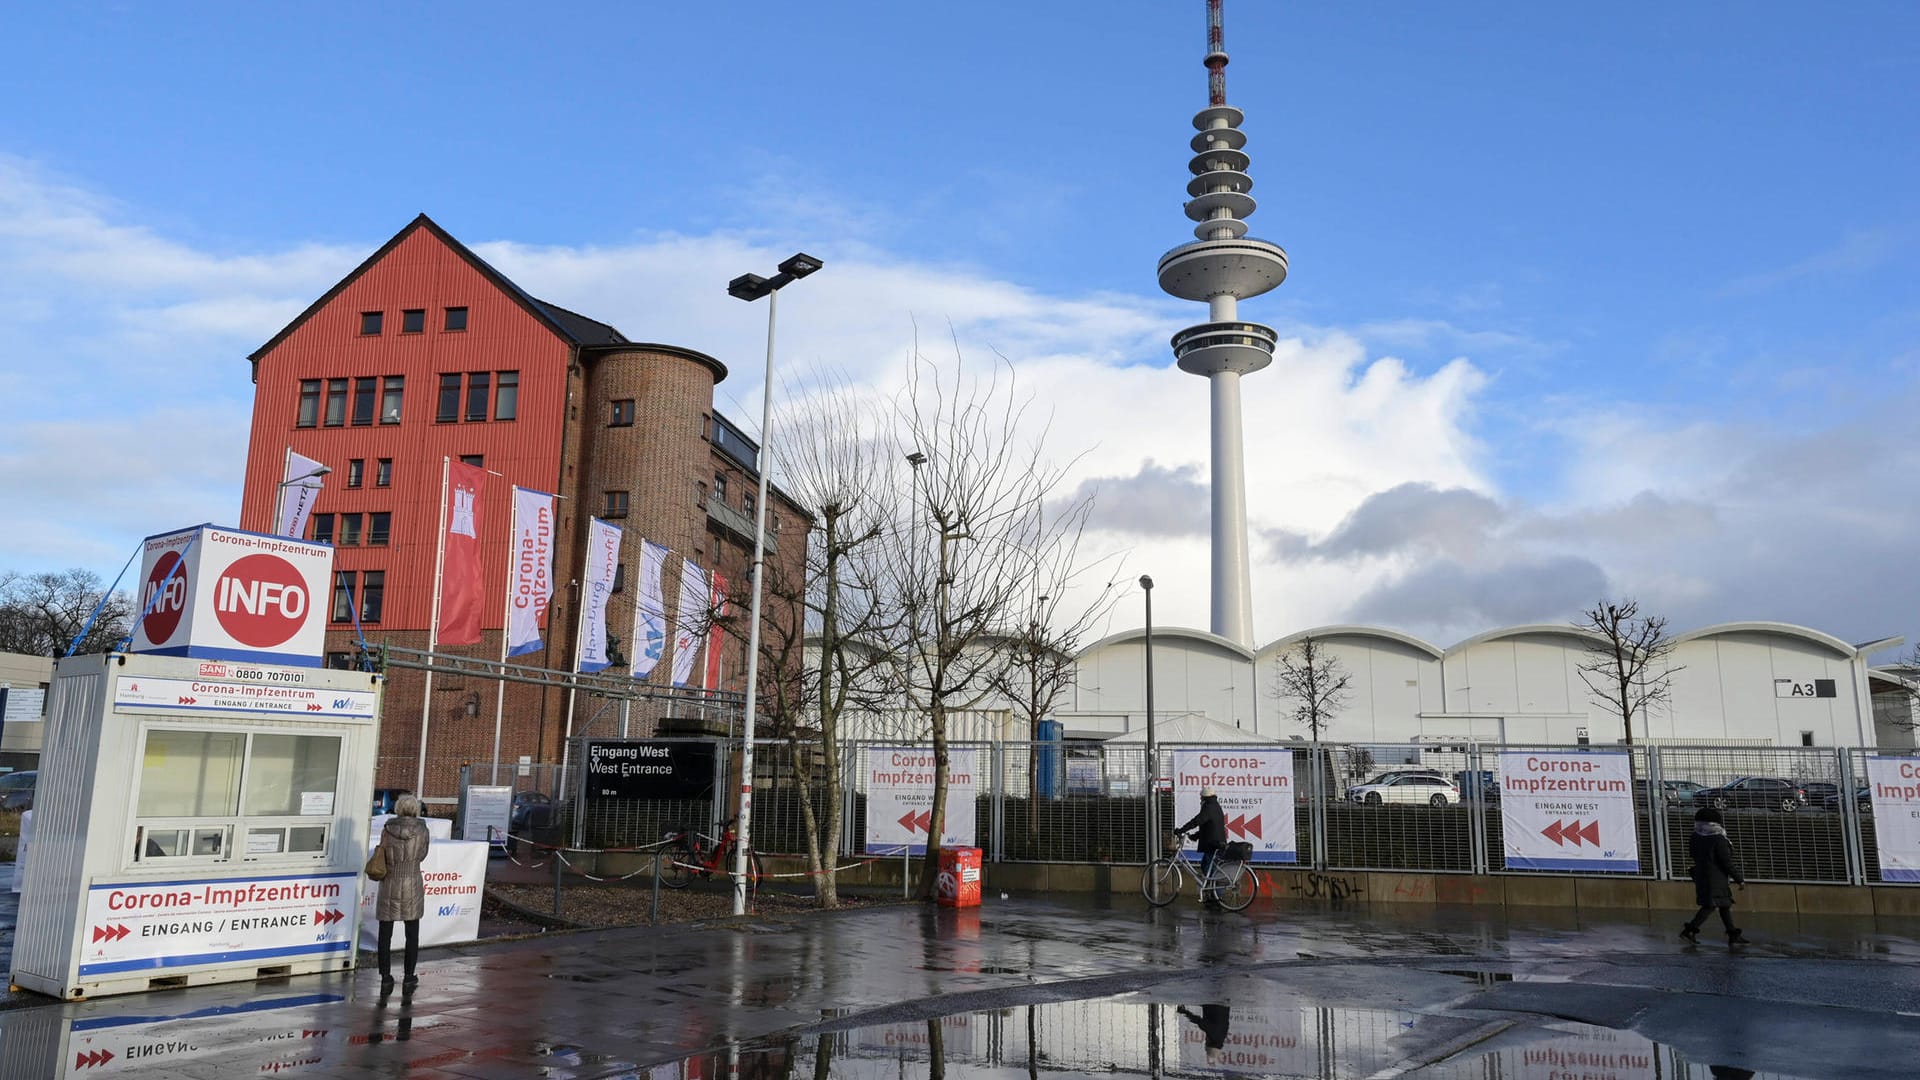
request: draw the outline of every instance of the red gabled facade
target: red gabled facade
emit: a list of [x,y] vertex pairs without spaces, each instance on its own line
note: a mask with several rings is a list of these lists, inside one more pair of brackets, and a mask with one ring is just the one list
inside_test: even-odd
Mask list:
[[[323,514],[390,512],[392,534],[386,547],[337,547],[336,571],[386,571],[381,627],[424,630],[430,620],[443,459],[478,455],[490,471],[487,512],[506,506],[511,484],[552,492],[559,490],[569,365],[574,347],[473,264],[423,217],[255,356],[255,398],[240,527],[269,533],[287,448],[333,466],[313,512]],[[353,425],[355,379],[403,377],[402,414],[397,424],[382,414],[377,396],[373,424]],[[467,375],[487,373],[490,395],[497,395],[501,372],[517,377],[517,402],[513,420],[494,419],[497,403],[489,400],[485,421],[466,421]],[[508,546],[506,529],[493,529],[482,535],[485,581],[505,582]],[[438,422],[440,377],[462,375],[458,421]],[[327,383],[347,379],[347,421],[336,427],[325,424]],[[314,426],[299,426],[301,383],[321,379],[321,414]],[[444,330],[447,308],[466,308],[466,330]],[[422,332],[402,333],[405,310],[424,311]],[[362,485],[348,489],[346,461],[364,461]],[[382,312],[381,333],[360,333],[362,315]],[[379,460],[394,462],[390,487],[376,486]],[[483,614],[483,628],[499,630],[503,612],[491,609]]]

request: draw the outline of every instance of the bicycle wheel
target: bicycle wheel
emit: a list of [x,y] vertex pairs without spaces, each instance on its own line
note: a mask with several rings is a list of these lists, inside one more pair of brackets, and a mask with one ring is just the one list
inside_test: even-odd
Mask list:
[[672,889],[684,889],[691,883],[693,870],[689,868],[697,859],[689,843],[681,842],[662,848],[657,857],[663,861],[660,870],[662,884]]
[[1143,871],[1142,892],[1153,906],[1166,906],[1178,897],[1182,883],[1182,872],[1173,858],[1161,858],[1149,864]]
[[1232,871],[1228,872],[1218,888],[1216,896],[1221,906],[1227,910],[1238,912],[1248,907],[1257,894],[1259,887],[1259,876],[1245,863],[1237,863]]
[[[757,851],[747,847],[748,871],[747,890],[750,894],[756,892],[765,873],[761,859]],[[731,886],[731,875],[733,871],[734,852],[730,849],[722,869],[729,877],[729,886]]]

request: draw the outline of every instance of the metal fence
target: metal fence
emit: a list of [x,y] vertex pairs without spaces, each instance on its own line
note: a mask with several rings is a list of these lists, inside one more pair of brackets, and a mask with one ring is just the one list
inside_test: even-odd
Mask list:
[[[1631,862],[1617,877],[1685,880],[1695,811],[1706,804],[1721,808],[1736,858],[1749,880],[1810,883],[1904,883],[1915,871],[1883,872],[1877,857],[1870,771],[1920,768],[1912,750],[1703,746],[1580,747],[1471,744],[1388,748],[1338,744],[1296,744],[1289,746],[1161,746],[1153,775],[1171,777],[1182,752],[1292,751],[1293,827],[1298,866],[1320,869],[1493,874],[1567,874],[1587,871],[1512,864],[1502,795],[1507,768],[1534,754],[1609,754],[1623,756],[1630,780],[1635,836]],[[1149,836],[1148,755],[1139,744],[955,743],[953,760],[970,763],[976,846],[995,862],[1141,864],[1158,853]],[[763,856],[806,852],[809,811],[823,851],[848,856],[896,854],[901,848],[879,821],[868,829],[868,791],[878,755],[901,749],[900,744],[847,742],[839,747],[841,829],[830,835],[826,761],[815,744],[762,741],[755,746],[753,845]],[[686,825],[714,834],[733,810],[739,743],[719,742],[711,791],[697,799],[584,800],[576,745],[567,765],[514,766],[501,782],[551,799],[548,838],[586,848],[628,848],[655,843],[669,826]],[[1178,824],[1175,794],[1162,789],[1156,810],[1162,831]],[[479,766],[474,782],[486,782],[487,767]]]

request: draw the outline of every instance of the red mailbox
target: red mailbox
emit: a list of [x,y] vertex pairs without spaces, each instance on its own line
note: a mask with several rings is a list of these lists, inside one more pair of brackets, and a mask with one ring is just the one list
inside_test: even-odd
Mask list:
[[937,883],[937,900],[939,905],[951,907],[977,907],[981,904],[982,852],[979,848],[942,848],[940,854]]

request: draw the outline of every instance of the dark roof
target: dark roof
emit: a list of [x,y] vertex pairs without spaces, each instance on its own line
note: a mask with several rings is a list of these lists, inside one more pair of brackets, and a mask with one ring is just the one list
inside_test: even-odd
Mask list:
[[422,213],[401,230],[258,349],[248,356],[255,363],[415,231],[425,228],[562,339],[575,346],[622,344],[628,340],[611,326],[536,299]]

